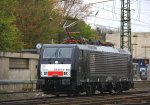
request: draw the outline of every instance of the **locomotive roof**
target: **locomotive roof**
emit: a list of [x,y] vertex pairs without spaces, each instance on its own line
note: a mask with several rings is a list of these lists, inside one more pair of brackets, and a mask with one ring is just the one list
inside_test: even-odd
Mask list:
[[85,44],[87,45],[77,44],[45,44],[42,46],[47,47],[78,47],[79,49],[86,50],[98,51],[107,52],[117,53],[126,54],[130,54],[128,55],[132,54],[128,51],[121,49],[111,47],[107,46],[101,46],[91,45]]

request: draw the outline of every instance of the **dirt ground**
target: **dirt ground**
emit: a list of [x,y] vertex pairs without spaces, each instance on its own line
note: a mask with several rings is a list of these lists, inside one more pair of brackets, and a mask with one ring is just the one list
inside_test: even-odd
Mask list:
[[48,96],[42,92],[30,92],[28,93],[20,93],[6,94],[1,94],[0,92],[0,101],[7,100],[13,100],[22,99],[35,98]]

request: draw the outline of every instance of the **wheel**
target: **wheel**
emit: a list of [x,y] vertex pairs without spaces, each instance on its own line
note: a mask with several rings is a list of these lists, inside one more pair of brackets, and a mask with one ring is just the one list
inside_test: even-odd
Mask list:
[[113,89],[112,88],[109,92],[109,94],[111,94],[115,93],[115,90]]
[[92,89],[91,85],[88,85],[86,88],[86,94],[87,96],[91,96],[92,94]]
[[60,94],[58,92],[55,94],[57,98],[58,97],[59,97]]
[[113,85],[111,81],[109,84],[108,82],[108,86],[107,86],[109,94],[112,94],[114,90],[113,89]]
[[120,94],[121,92],[122,94],[122,84],[121,83],[117,83],[115,89],[116,87],[115,91]]
[[96,85],[94,84],[91,85],[92,89],[92,95],[94,95],[96,90]]
[[72,91],[73,96],[75,97],[80,96],[81,88],[79,86],[75,86],[73,90]]
[[70,97],[71,95],[70,91],[68,94],[67,92],[67,96]]
[[96,94],[95,93],[95,89],[92,89],[92,95]]
[[99,88],[100,88],[99,90],[101,95],[102,94],[104,93],[106,88],[104,83],[101,83]]
[[100,94],[103,94],[103,90],[100,90]]
[[80,92],[78,91],[74,91],[73,96],[78,97],[76,96],[80,96]]
[[135,83],[131,82],[131,88],[134,89],[134,84]]

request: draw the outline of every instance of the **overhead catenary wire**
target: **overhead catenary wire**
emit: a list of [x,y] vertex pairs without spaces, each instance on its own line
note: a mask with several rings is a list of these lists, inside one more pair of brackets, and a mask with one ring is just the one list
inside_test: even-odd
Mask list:
[[[89,3],[93,5],[89,5],[93,8],[94,7],[96,11],[96,12],[89,16],[92,18],[90,19],[95,18],[97,19],[94,19],[94,23],[97,24],[98,20],[100,23],[98,23],[102,25],[101,22],[105,24],[104,25],[106,24],[100,20],[102,19],[103,20],[112,21],[111,24],[113,21],[118,23],[118,24],[117,28],[120,24],[119,25],[120,20],[120,16],[121,8],[116,6],[116,0],[108,0],[106,4],[104,1],[107,1],[105,0],[102,1],[98,3],[97,2],[91,3]],[[134,0],[131,2],[131,6],[132,5],[137,5],[136,10],[134,6],[134,9],[133,6],[132,6],[131,11],[134,14],[136,13],[137,17],[135,17],[135,14],[133,19],[132,17],[131,19],[131,23],[132,27],[141,27],[150,28],[150,23],[145,21],[145,19],[143,22],[143,15],[146,16],[150,16],[149,14],[145,14],[149,12],[148,11],[150,11],[150,10],[147,9],[148,10],[144,12],[141,11],[146,10],[142,8],[141,7],[141,3],[145,1],[135,0]],[[112,13],[111,14],[111,15],[110,17],[110,13],[108,17],[107,11],[108,12]],[[110,26],[111,28],[112,24],[111,26],[110,22],[108,22],[108,26]],[[105,11],[104,13],[101,11]],[[108,1],[109,1],[111,2],[108,3]],[[111,5],[109,4],[114,3]],[[92,15],[95,14],[95,16]],[[110,18],[111,16],[113,18]]]
[[[94,4],[98,7],[99,6],[100,7],[101,5],[104,9],[104,7],[110,8],[114,7],[111,5],[107,5],[109,4],[100,3],[102,4]],[[115,10],[119,10],[120,12],[121,8],[120,7],[116,7],[115,5]],[[150,13],[150,10],[146,10],[141,8],[141,11],[145,11],[145,12],[149,11]],[[142,14],[144,13],[139,13]],[[137,1],[139,0],[135,0]],[[150,16],[149,14],[148,16]],[[141,4],[141,1],[140,2]],[[91,4],[91,6],[92,6],[92,5]],[[94,6],[94,5],[93,4],[93,6]],[[132,9],[131,10],[132,12]]]
[[[116,15],[121,15],[120,14],[110,10],[105,9],[104,7],[100,8],[96,5],[91,7],[99,8],[97,8],[105,11],[111,12],[112,14],[115,14],[116,17],[117,17]],[[137,21],[137,22],[144,23],[144,24],[150,25],[149,23],[147,23],[140,20],[139,19],[131,18],[132,20]],[[109,6],[109,7],[112,7],[112,6]],[[108,6],[108,5],[107,6]],[[120,9],[120,8],[119,9]],[[141,13],[140,13],[141,14]],[[117,20],[118,20],[118,19]]]
[[[110,19],[101,17],[96,17],[93,15],[94,16],[90,16],[88,17],[93,17],[101,19],[114,21],[116,22],[120,22],[121,21],[111,19],[109,18]],[[146,25],[139,24],[135,23],[130,23],[133,25],[135,25],[141,27],[150,28],[150,26]]]
[[[116,15],[119,15],[120,16],[120,13],[117,13],[110,10],[108,10],[104,8],[99,8],[100,9],[104,10],[104,11],[110,12]],[[144,21],[138,20],[139,19],[131,18],[133,20],[140,22],[140,23],[144,23],[144,24],[150,25],[149,23],[143,22]],[[121,21],[117,19],[117,21]],[[113,19],[110,19],[113,20]],[[95,6],[94,6],[95,7]],[[98,7],[97,8],[98,8]]]
[[103,28],[107,28],[108,29],[109,28],[114,29],[118,31],[120,31],[120,26],[116,27],[111,26],[101,25],[97,23],[91,22],[87,22],[90,24],[94,24],[92,25],[97,26]]
[[[113,0],[106,0],[104,1],[96,2],[90,3],[87,4],[91,5],[101,3],[110,2],[111,1],[115,1]],[[85,3],[86,3],[86,2],[85,1]]]

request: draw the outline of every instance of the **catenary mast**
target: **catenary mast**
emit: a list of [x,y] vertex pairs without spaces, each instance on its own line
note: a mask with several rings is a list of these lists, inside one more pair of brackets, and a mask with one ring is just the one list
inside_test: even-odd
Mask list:
[[130,0],[121,0],[121,24],[120,39],[120,48],[127,49],[131,52],[131,48],[132,50],[131,45],[131,22],[130,7]]

